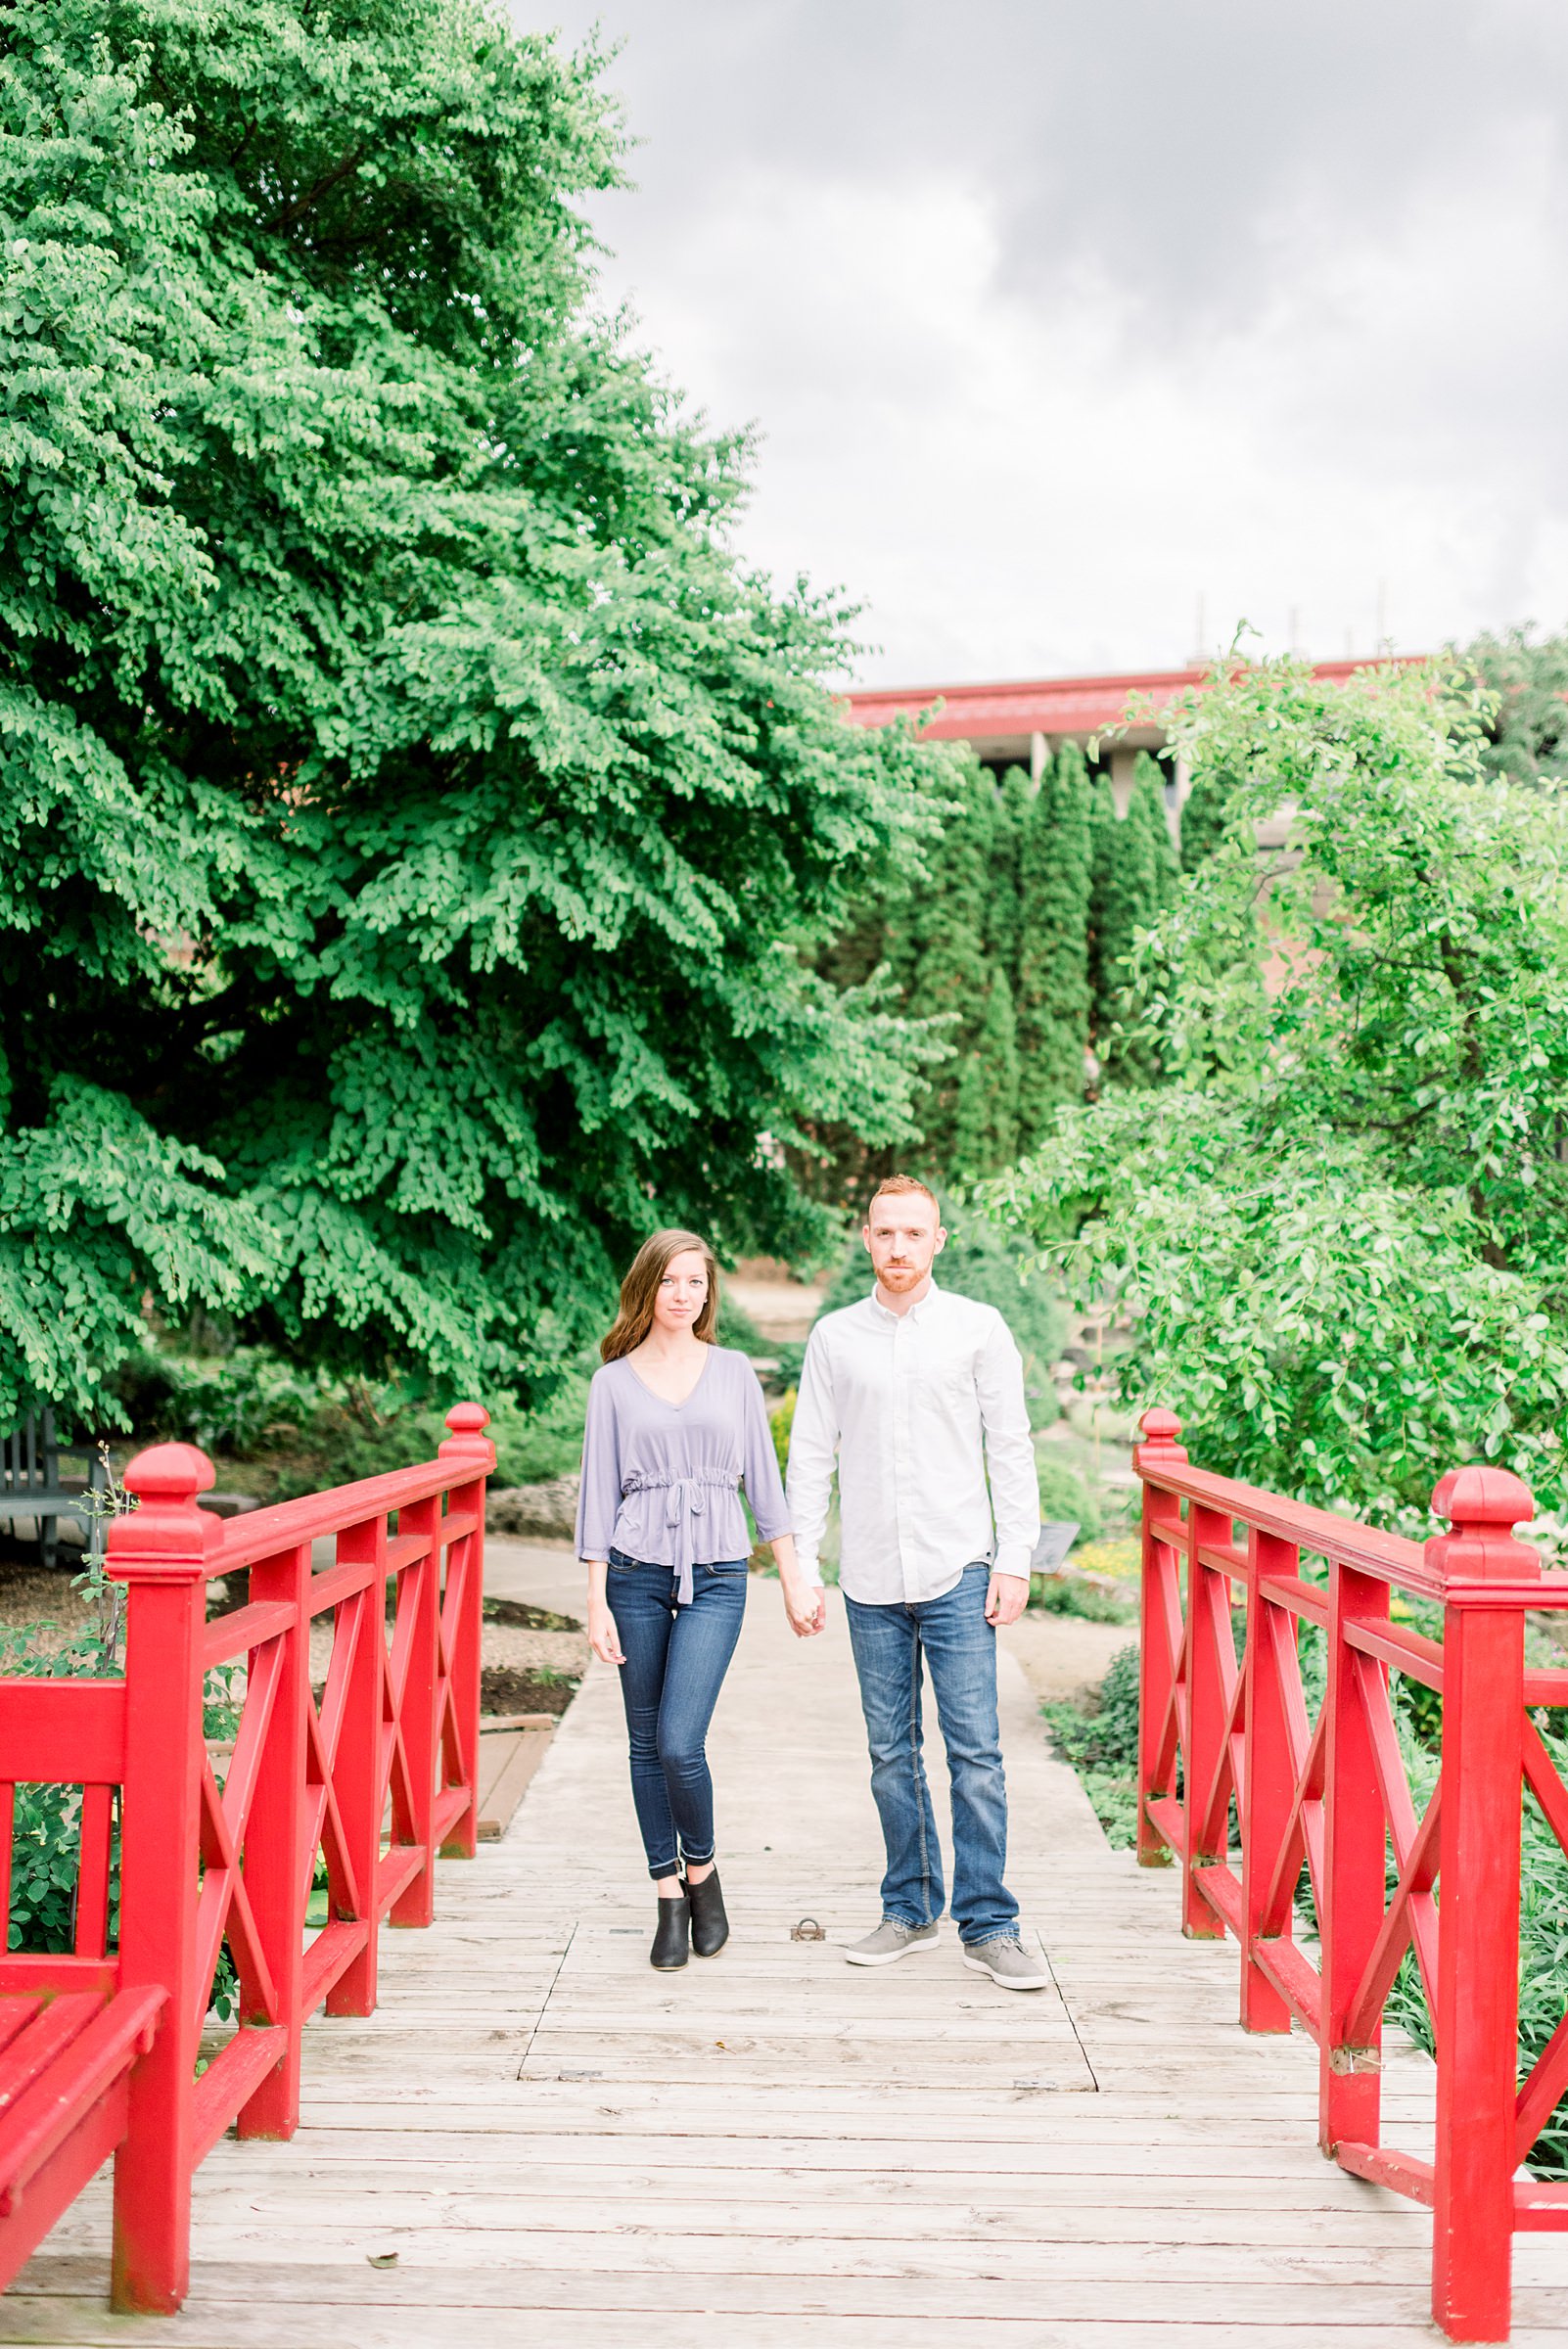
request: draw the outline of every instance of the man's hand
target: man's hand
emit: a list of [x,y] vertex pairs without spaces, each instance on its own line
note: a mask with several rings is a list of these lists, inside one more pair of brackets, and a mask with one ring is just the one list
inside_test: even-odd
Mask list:
[[809,1637],[823,1632],[826,1618],[825,1589],[819,1585],[807,1585],[797,1582],[783,1581],[783,1591],[787,1615],[792,1629],[798,1637]]
[[992,1573],[990,1579],[986,1608],[986,1619],[996,1628],[1010,1625],[1019,1619],[1027,1603],[1030,1588],[1029,1578]]

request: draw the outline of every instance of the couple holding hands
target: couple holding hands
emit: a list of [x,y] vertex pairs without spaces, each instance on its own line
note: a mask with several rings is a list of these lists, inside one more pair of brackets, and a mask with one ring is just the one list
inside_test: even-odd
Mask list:
[[861,1696],[886,1856],[880,1924],[844,1953],[853,1964],[885,1965],[936,1942],[945,1901],[942,1858],[922,1753],[922,1665],[927,1663],[950,1773],[953,1836],[951,1906],[967,1963],[1009,1990],[1043,1989],[1049,1977],[1018,1936],[1018,1905],[1005,1886],[1006,1800],[997,1718],[995,1629],[1022,1613],[1039,1526],[1038,1491],[1018,1349],[996,1310],[939,1288],[931,1268],[945,1240],[936,1197],[922,1182],[890,1176],[871,1201],[862,1234],[876,1278],[868,1297],[817,1322],[807,1347],[791,1436],[786,1497],[757,1376],[744,1353],[715,1344],[718,1270],[707,1243],[690,1231],[661,1230],[644,1243],[626,1276],[588,1404],[576,1545],[589,1574],[588,1634],[595,1654],[621,1669],[635,1811],[659,1898],[651,1963],[669,1969],[719,1951],[729,1934],[716,1865],[713,1780],[705,1753],[706,1732],[743,1624],[749,1544],[739,1487],[777,1561],[791,1628],[804,1638],[824,1629],[826,1600],[817,1560],[837,1462],[841,1512],[840,1586]]

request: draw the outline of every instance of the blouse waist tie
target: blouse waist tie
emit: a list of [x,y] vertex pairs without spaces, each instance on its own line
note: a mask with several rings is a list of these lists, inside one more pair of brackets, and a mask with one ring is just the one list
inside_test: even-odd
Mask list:
[[694,1471],[682,1476],[659,1475],[630,1475],[622,1487],[623,1495],[647,1491],[665,1492],[665,1525],[677,1531],[677,1604],[691,1604],[694,1592],[693,1567],[697,1559],[697,1519],[706,1513],[708,1492],[715,1490],[737,1491],[739,1478],[719,1470]]

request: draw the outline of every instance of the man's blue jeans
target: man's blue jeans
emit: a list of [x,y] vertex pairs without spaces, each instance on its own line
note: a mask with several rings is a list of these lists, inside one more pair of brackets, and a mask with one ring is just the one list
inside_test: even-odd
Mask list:
[[844,1599],[872,1761],[872,1791],[879,1812],[888,1861],[881,1890],[884,1914],[915,1927],[935,1922],[944,1910],[943,1863],[923,1758],[922,1658],[928,1665],[950,1774],[954,1844],[951,1911],[965,1946],[1015,1933],[1019,1906],[1005,1887],[1006,1797],[998,1727],[994,1631],[984,1615],[991,1569],[972,1563],[953,1589],[933,1601],[876,1606]]
[[653,1879],[677,1873],[677,1854],[699,1865],[715,1857],[714,1794],[705,1742],[713,1712],[741,1632],[749,1579],[746,1560],[694,1566],[692,1603],[675,1604],[676,1573],[669,1566],[638,1562],[611,1549],[606,1593],[625,1659],[620,1677],[627,1725],[633,1802]]

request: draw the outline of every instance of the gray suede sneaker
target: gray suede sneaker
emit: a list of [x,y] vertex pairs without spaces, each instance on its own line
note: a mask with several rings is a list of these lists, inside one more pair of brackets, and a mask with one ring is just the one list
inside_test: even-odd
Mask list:
[[1016,1936],[1005,1936],[964,1947],[964,1962],[969,1968],[987,1973],[999,1987],[1019,1991],[1040,1990],[1050,1986],[1051,1977],[1038,1957],[1028,1954]]
[[934,1947],[940,1939],[937,1924],[915,1928],[897,1918],[884,1918],[875,1931],[858,1942],[846,1947],[844,1954],[849,1962],[859,1965],[884,1965],[897,1961],[917,1949]]

